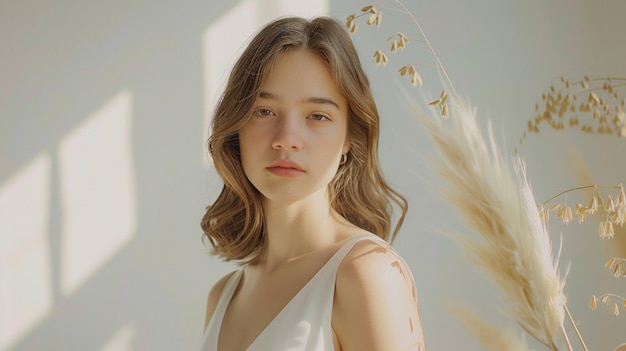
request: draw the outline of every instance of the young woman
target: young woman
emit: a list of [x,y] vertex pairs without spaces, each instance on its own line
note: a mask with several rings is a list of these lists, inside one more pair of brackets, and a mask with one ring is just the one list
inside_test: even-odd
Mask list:
[[[299,18],[283,18],[270,23],[255,36],[234,67],[214,116],[209,146],[216,168],[224,182],[223,191],[202,219],[202,227],[214,253],[225,259],[239,261],[243,267],[219,280],[208,294],[203,350],[220,351],[259,350],[267,351],[292,350],[423,350],[423,338],[413,277],[404,262],[385,240],[395,237],[406,211],[406,200],[389,187],[382,177],[377,160],[379,116],[357,54],[348,34],[337,21],[327,18],[317,18],[311,21]],[[400,208],[399,220],[391,235],[392,203]]]

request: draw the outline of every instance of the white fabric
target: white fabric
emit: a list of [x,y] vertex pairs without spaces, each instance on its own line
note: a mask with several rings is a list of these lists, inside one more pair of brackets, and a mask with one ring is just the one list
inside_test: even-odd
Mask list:
[[[331,321],[337,268],[356,243],[364,239],[371,239],[384,240],[372,235],[361,235],[348,240],[303,287],[288,303],[252,343],[247,351],[334,351],[333,336]],[[242,275],[243,268],[233,274],[225,286],[212,317],[205,332],[201,351],[217,351],[218,340],[221,324],[226,310]]]

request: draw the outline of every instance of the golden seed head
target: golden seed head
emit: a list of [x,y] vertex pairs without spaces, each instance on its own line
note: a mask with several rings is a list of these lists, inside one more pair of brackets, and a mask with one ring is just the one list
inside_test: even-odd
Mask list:
[[373,56],[377,64],[381,64],[385,65],[388,61],[388,59],[387,57],[382,51],[378,50],[376,50]]
[[595,295],[592,295],[591,299],[590,300],[589,307],[593,310],[595,310],[597,307],[597,299]]
[[613,201],[610,195],[611,194],[607,195],[607,200],[606,200],[604,208],[606,212],[614,212],[615,210],[614,202]]
[[601,222],[600,220],[598,230],[599,235],[601,238],[605,238],[606,234],[606,229],[605,224],[602,220]]
[[615,263],[616,262],[616,258],[614,257],[610,258],[605,264],[605,265],[607,268],[611,268]]
[[549,210],[552,211],[556,211],[560,209],[561,209],[561,204],[559,203],[552,205]]
[[363,12],[367,12],[376,13],[377,11],[376,6],[372,5],[367,5],[360,10]]
[[617,278],[620,278],[622,276],[621,267],[621,263],[616,263],[614,267],[612,273],[613,276]]

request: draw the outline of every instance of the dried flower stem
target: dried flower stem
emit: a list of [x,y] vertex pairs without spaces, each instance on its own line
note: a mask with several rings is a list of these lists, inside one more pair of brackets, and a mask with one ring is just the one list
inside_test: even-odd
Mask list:
[[[580,332],[567,306],[567,304],[564,304],[564,309],[573,328],[578,338],[581,345],[585,351],[589,351]],[[565,333],[564,331],[564,336],[566,340],[567,338]],[[570,346],[569,346],[571,351],[571,344]],[[568,343],[569,344],[569,340]]]
[[[361,8],[361,14],[352,14],[346,17],[346,26],[352,34],[358,29],[354,19],[368,15],[367,26],[374,25],[378,28],[382,22],[383,10],[387,10],[397,12],[407,16],[411,19],[417,28],[423,38],[417,41],[426,44],[436,64],[435,65],[442,76],[444,81],[444,86],[450,89],[452,96],[456,101],[460,101],[459,97],[445,68],[417,20],[404,4],[399,0],[394,0],[401,8],[379,8],[374,5],[369,5]],[[422,85],[422,80],[420,75],[413,65],[404,65],[397,72],[402,76],[408,75],[411,79],[411,86]],[[446,101],[448,95],[445,88],[441,93],[440,98],[428,104],[432,106],[439,106],[441,117],[447,117],[449,113],[449,108]],[[398,31],[398,39],[393,39],[390,50],[393,54],[399,49],[403,49],[409,41],[407,37]],[[388,63],[389,59],[385,53],[381,50],[376,50],[373,56],[376,63],[384,66]],[[393,37],[389,37],[387,41],[391,41]]]
[[601,296],[602,297],[607,296],[619,299],[623,299],[624,298],[619,295],[614,294],[610,293],[608,293]]
[[418,29],[423,40],[424,41],[436,62],[450,89],[456,101],[460,101],[459,97],[449,76],[444,66],[436,52],[432,46],[425,33],[417,20],[401,1],[395,0],[398,5],[402,7],[405,14],[410,17],[413,22]]
[[568,350],[571,351],[573,351],[573,349],[569,340],[569,338],[566,331],[565,330],[563,323],[561,326],[561,332],[566,345]]
[[544,208],[545,207],[552,201],[557,198],[565,194],[575,191],[592,188],[607,188],[620,189],[624,188],[622,186],[614,185],[585,185],[587,186],[583,186],[567,189],[553,196],[547,200],[542,203],[540,207]]
[[[542,102],[535,105],[535,117],[527,121],[527,130],[523,132],[519,140],[518,147],[522,144],[529,134],[537,134],[541,131],[540,127],[544,124],[557,131],[573,128],[587,134],[616,135],[621,138],[626,138],[626,99],[620,96],[618,91],[626,86],[626,77],[605,77],[591,78],[585,76],[579,81],[570,81],[561,76],[559,88],[552,85],[541,96]],[[517,153],[517,146],[514,152]]]

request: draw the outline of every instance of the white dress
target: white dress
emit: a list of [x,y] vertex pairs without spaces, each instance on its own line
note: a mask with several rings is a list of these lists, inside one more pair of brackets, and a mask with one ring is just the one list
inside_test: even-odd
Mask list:
[[[337,269],[345,257],[355,245],[359,241],[366,239],[383,240],[370,234],[353,237],[346,241],[341,247],[287,304],[257,337],[247,349],[249,351],[334,351],[333,334],[331,323]],[[226,310],[242,275],[243,268],[233,274],[226,284],[221,295],[212,317],[206,329],[201,351],[217,351],[218,339],[223,318]]]

